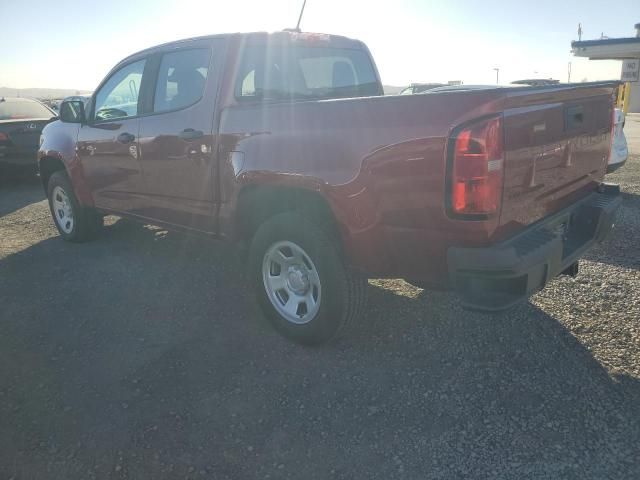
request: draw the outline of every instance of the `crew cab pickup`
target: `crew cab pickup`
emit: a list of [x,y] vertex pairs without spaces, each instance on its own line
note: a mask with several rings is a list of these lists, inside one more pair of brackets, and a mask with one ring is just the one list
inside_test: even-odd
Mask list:
[[196,232],[244,245],[248,273],[263,311],[278,331],[300,343],[319,343],[330,339],[363,310],[368,277],[401,277],[420,286],[456,290],[466,307],[486,311],[501,310],[525,299],[560,273],[576,274],[578,258],[610,232],[620,200],[619,187],[602,183],[610,150],[615,82],[452,91],[412,96],[384,96],[379,74],[364,43],[337,35],[288,32],[215,35],[165,44],[131,55],[113,68],[87,102],[71,99],[61,104],[60,120],[45,127],[38,156],[40,172],[57,229],[65,240],[84,241],[98,233],[106,214],[120,215],[172,229]]

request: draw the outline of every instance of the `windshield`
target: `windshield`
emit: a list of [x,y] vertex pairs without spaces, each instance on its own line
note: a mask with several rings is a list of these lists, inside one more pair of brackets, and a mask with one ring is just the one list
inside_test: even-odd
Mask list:
[[22,119],[29,118],[44,118],[48,119],[54,116],[52,112],[44,106],[35,101],[21,99],[23,100],[15,101],[8,100],[2,101],[0,99],[0,120]]
[[245,51],[235,95],[240,99],[319,99],[356,97],[380,95],[380,86],[373,66],[367,53],[363,50],[340,48],[298,47],[283,48],[278,50],[261,47],[248,47]]

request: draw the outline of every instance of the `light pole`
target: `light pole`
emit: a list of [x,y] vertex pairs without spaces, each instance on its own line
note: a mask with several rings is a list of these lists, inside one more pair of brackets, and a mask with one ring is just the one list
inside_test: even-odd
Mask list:
[[499,82],[499,74],[500,68],[494,68],[492,69],[496,71],[496,83],[498,86]]

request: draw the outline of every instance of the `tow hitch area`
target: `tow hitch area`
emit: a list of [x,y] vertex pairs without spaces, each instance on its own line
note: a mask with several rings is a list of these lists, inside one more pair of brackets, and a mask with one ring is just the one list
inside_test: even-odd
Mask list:
[[580,262],[576,261],[560,273],[560,275],[565,275],[573,277],[577,277],[579,270],[579,263]]

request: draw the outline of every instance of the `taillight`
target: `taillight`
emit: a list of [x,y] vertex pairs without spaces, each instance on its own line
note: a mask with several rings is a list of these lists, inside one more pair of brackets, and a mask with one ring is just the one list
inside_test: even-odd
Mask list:
[[0,132],[0,142],[7,141],[8,139],[8,137],[6,133],[2,132]]
[[450,175],[451,187],[450,210],[457,215],[490,215],[498,212],[502,194],[504,161],[503,150],[503,141],[502,116],[485,119],[465,126],[450,138]]

